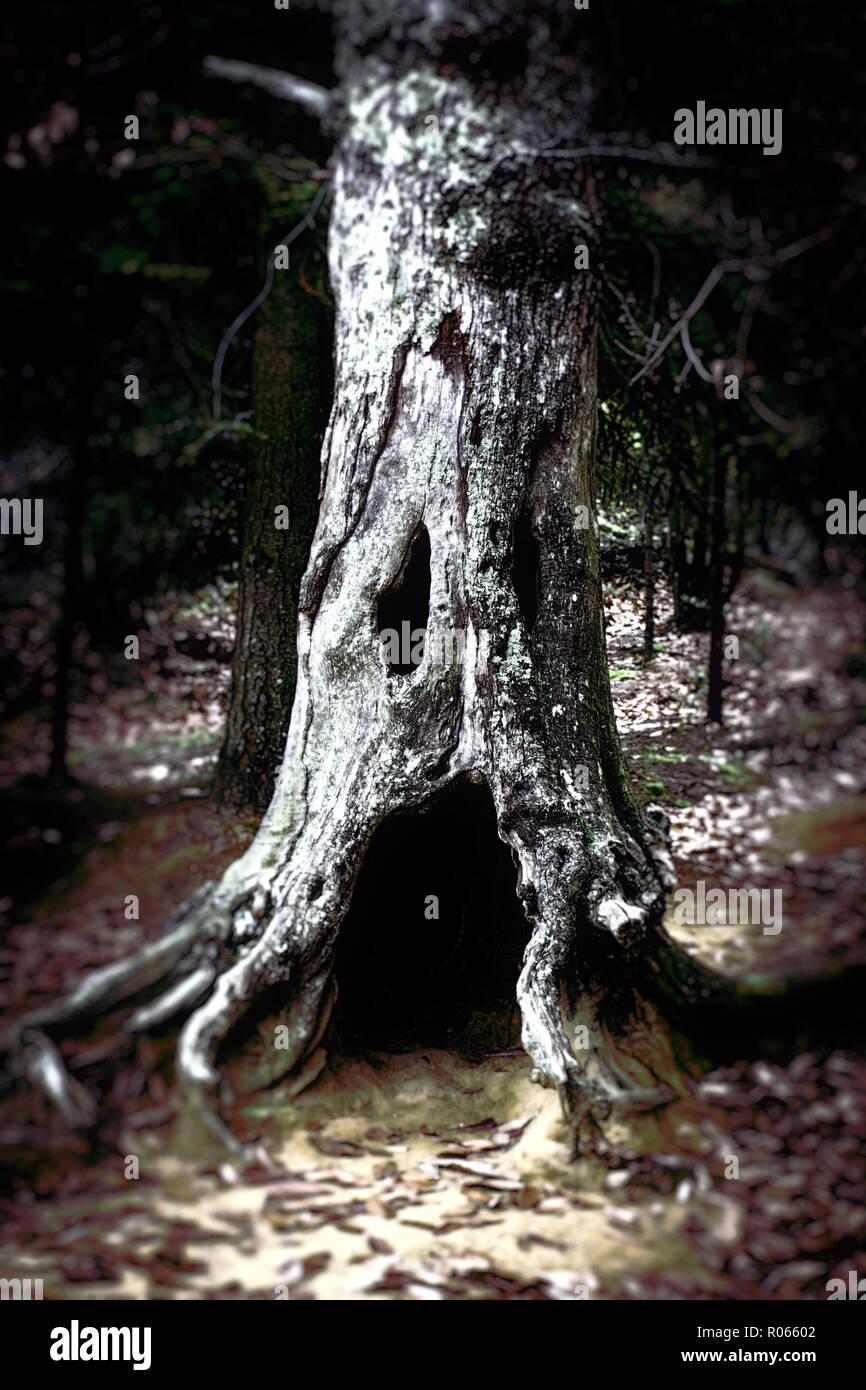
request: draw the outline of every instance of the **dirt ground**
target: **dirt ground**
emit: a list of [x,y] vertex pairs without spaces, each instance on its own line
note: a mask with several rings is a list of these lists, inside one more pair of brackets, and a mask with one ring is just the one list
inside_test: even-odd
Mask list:
[[[313,1087],[290,1101],[276,1089],[235,1110],[233,1127],[258,1145],[258,1157],[244,1172],[194,1144],[173,1111],[172,1036],[142,1041],[109,1069],[114,1023],[63,1044],[68,1063],[103,1091],[105,1121],[97,1137],[70,1136],[36,1095],[16,1091],[0,1108],[0,1140],[5,1150],[0,1269],[43,1278],[46,1298],[387,1299],[824,1298],[827,1279],[866,1268],[866,1064],[863,1060],[862,973],[866,960],[862,883],[866,839],[864,615],[850,594],[795,590],[751,573],[739,588],[728,623],[741,651],[727,668],[726,727],[709,735],[703,722],[706,637],[676,635],[662,588],[655,661],[642,666],[640,594],[625,580],[608,584],[606,603],[611,674],[621,736],[640,792],[670,814],[679,884],[780,888],[784,928],[770,936],[758,925],[668,926],[690,949],[759,999],[722,1038],[696,1039],[685,1062],[675,1038],[650,1019],[655,1068],[677,1093],[663,1110],[609,1117],[595,1153],[577,1159],[555,1095],[529,1082],[529,1062],[519,1047],[473,1056],[422,1047],[400,1054],[336,1055]],[[145,673],[148,699],[124,700],[130,688],[100,688],[80,700],[71,729],[79,785],[60,797],[20,778],[35,764],[40,734],[23,716],[6,730],[3,803],[7,820],[0,1002],[13,1015],[52,997],[80,973],[152,939],[189,891],[221,870],[251,838],[256,824],[206,800],[228,686],[225,664],[208,660],[206,641],[198,658],[157,651]],[[219,604],[208,602],[153,616],[153,630],[223,641],[230,626]],[[124,920],[124,897],[140,897],[140,920]]]

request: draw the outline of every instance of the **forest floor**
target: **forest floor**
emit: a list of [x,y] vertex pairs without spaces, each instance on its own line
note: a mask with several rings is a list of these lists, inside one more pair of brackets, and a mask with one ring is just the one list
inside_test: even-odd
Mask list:
[[[866,1272],[866,1067],[861,1000],[866,951],[862,882],[866,844],[866,669],[863,612],[850,591],[796,591],[754,571],[740,584],[727,622],[741,649],[726,667],[725,726],[704,725],[706,637],[674,632],[667,593],[660,589],[655,660],[643,666],[641,592],[626,578],[606,583],[606,605],[612,686],[624,748],[641,794],[670,815],[679,885],[781,890],[781,931],[735,922],[703,927],[666,921],[692,952],[732,978],[754,999],[741,1025],[678,1068],[664,1029],[656,1052],[678,1097],[662,1111],[610,1116],[603,1151],[576,1159],[555,1095],[529,1083],[529,1062],[519,1048],[467,1057],[441,1048],[334,1058],[314,1086],[288,1104],[276,1089],[234,1112],[233,1127],[261,1144],[259,1164],[240,1173],[219,1156],[192,1151],[173,1111],[172,1036],[143,1041],[109,1072],[112,1024],[63,1045],[68,1064],[104,1090],[104,1124],[97,1138],[71,1137],[35,1094],[17,1094],[0,1109],[0,1142],[5,1150],[0,1267],[6,1275],[41,1276],[49,1298],[378,1299],[825,1298],[828,1279]],[[75,787],[60,795],[39,781],[44,733],[26,713],[6,725],[0,798],[7,820],[0,1005],[12,1014],[56,996],[77,975],[152,938],[191,889],[219,873],[252,837],[256,821],[218,807],[206,797],[226,702],[232,624],[212,591],[155,608],[148,619],[153,640],[133,673],[93,663],[72,713]],[[128,894],[138,896],[140,921],[123,917]]]

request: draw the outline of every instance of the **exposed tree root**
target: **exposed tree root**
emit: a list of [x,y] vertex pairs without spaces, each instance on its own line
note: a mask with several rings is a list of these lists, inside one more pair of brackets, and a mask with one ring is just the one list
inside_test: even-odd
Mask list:
[[[286,1095],[295,1094],[320,1074],[327,1052],[321,1044],[337,995],[332,973],[336,922],[329,914],[327,930],[314,950],[309,925],[280,908],[253,941],[248,939],[247,898],[227,889],[226,882],[197,892],[182,908],[177,921],[160,941],[148,945],[129,959],[94,971],[66,998],[20,1019],[4,1039],[11,1075],[25,1078],[56,1104],[72,1127],[88,1128],[97,1122],[97,1106],[91,1091],[69,1075],[52,1034],[67,1033],[95,1017],[133,1002],[136,1006],[122,1021],[126,1034],[147,1032],[178,1020],[182,1022],[175,1063],[187,1114],[239,1159],[250,1156],[219,1114],[221,1091],[218,1050],[264,989],[277,985],[286,989],[286,1004],[260,1028],[267,1042],[260,1055],[242,1060],[233,1075],[245,1094],[283,1081]],[[523,880],[524,905],[532,908],[533,927],[516,992],[523,1019],[523,1045],[534,1063],[534,1078],[558,1090],[564,1115],[593,1136],[612,1107],[647,1109],[672,1100],[674,1093],[666,1084],[650,1085],[624,1066],[599,1007],[605,996],[596,960],[581,960],[582,932],[602,935],[613,944],[612,988],[635,973],[649,942],[662,943],[666,969],[687,999],[702,1002],[712,982],[656,928],[665,893],[652,860],[644,859],[645,905],[635,910],[617,891],[614,879],[599,879],[595,865],[595,896],[599,901],[593,919],[578,909],[589,898],[575,874],[586,872],[586,855],[575,850],[575,833],[559,826],[554,839],[540,835],[531,867],[532,880],[543,889],[543,907],[537,889],[530,891]],[[321,900],[322,891],[308,870],[291,878],[308,907]],[[539,873],[539,861],[552,856],[557,870],[549,875]],[[281,1046],[268,1046],[268,1030],[282,1031]],[[517,856],[523,870],[529,867],[525,840]],[[228,874],[230,888],[238,878],[236,867]],[[225,901],[235,904],[227,917]]]

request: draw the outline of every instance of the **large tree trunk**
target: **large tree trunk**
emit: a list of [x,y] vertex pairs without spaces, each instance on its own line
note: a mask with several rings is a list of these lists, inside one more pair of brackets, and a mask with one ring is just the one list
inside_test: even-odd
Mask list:
[[[19,1038],[31,1069],[74,1114],[80,1102],[57,1072],[58,1059],[41,1030],[170,979],[167,990],[127,1020],[133,1030],[187,1013],[177,1051],[178,1074],[192,1106],[230,1142],[212,1104],[219,1046],[254,1001],[275,1000],[274,1022],[288,1025],[289,1047],[263,1049],[246,1078],[258,1086],[292,1070],[299,1086],[325,1061],[320,1043],[332,1004],[335,948],[366,846],[387,814],[421,806],[464,778],[490,787],[500,836],[512,849],[531,933],[517,987],[524,1045],[541,1080],[557,1087],[567,1112],[627,1092],[629,1080],[601,1050],[592,1000],[635,959],[660,916],[671,867],[658,826],[642,814],[633,796],[616,732],[607,672],[593,498],[596,421],[596,310],[600,209],[592,174],[524,153],[550,144],[579,145],[587,135],[589,78],[580,61],[580,17],[557,6],[483,5],[476,21],[454,1],[442,0],[435,19],[354,14],[339,48],[346,105],[336,159],[329,257],[337,308],[335,400],[326,439],[320,516],[300,594],[297,686],[285,754],[275,793],[254,843],[217,884],[190,900],[163,941],[91,978],[59,1009],[30,1017]],[[422,602],[429,609],[427,651],[418,665],[389,665],[377,640],[381,618]],[[470,78],[453,68],[465,53],[461,15],[505,67]],[[574,246],[590,247],[590,270],[574,271]],[[573,1042],[568,1023],[586,1025]]]

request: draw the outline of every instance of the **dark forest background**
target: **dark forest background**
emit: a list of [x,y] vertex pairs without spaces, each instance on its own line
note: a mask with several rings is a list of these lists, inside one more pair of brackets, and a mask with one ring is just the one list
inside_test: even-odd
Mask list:
[[[334,82],[328,16],[302,4],[282,12],[267,4],[96,4],[85,7],[39,4],[4,20],[2,46],[5,227],[2,444],[3,494],[45,497],[45,542],[37,549],[3,538],[3,604],[32,611],[2,665],[6,717],[37,707],[49,723],[57,684],[87,698],[81,646],[118,657],[149,596],[236,579],[252,428],[251,355],[258,318],[252,317],[227,352],[220,427],[212,421],[211,367],[224,330],[261,287],[267,254],[311,205],[330,146],[312,119],[254,88],[205,77],[201,62],[208,52],[285,68],[327,86]],[[606,288],[601,363],[604,416],[598,475],[602,500],[612,505],[658,496],[659,520],[683,504],[694,518],[707,508],[714,459],[722,449],[736,454],[729,543],[775,557],[797,576],[821,577],[828,565],[825,502],[855,486],[862,472],[856,405],[865,349],[858,287],[862,275],[863,111],[856,8],[830,12],[812,3],[703,2],[591,7],[599,51],[600,141],[640,147],[670,144],[674,109],[697,101],[784,109],[784,151],[773,159],[747,148],[699,151],[712,160],[691,174],[635,159],[600,159],[607,197]],[[654,372],[630,388],[636,362],[623,350],[644,351],[630,324],[669,326],[719,258],[771,252],[823,231],[827,239],[789,262],[726,277],[692,325],[692,342],[706,365],[745,352],[743,393],[760,402],[731,409],[695,372],[678,384],[684,358],[678,343]],[[290,277],[305,296],[330,306],[324,262],[327,199],[313,231],[295,246]],[[122,383],[129,372],[140,375],[141,400],[125,401]],[[132,112],[140,117],[141,139],[124,140],[124,119]],[[317,450],[309,449],[312,495],[317,487]],[[310,502],[293,510],[308,530]]]

